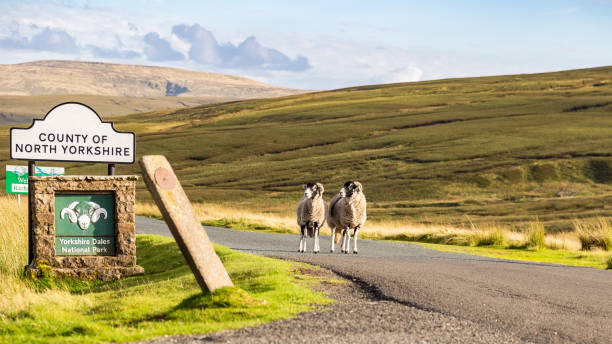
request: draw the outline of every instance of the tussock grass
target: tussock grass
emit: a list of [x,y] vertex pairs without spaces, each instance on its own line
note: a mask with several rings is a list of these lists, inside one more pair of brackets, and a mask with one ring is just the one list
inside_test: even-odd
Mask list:
[[364,238],[386,240],[395,240],[425,242],[463,246],[472,244],[471,235],[473,234],[470,230],[462,229],[450,226],[441,225],[437,226],[414,223],[403,221],[372,221],[368,220],[360,235]]
[[16,197],[12,196],[8,196],[0,197],[0,226],[7,228],[4,230],[0,230],[0,272],[9,275],[15,276],[27,263],[27,256],[20,254],[14,254],[17,252],[27,252],[27,200],[18,207]]
[[[576,232],[546,233],[545,225],[538,220],[527,224],[527,228],[523,231],[518,230],[498,224],[486,225],[475,224],[470,221],[470,228],[463,228],[446,224],[425,224],[413,222],[406,220],[375,220],[369,219],[365,226],[360,233],[360,237],[369,239],[409,241],[462,246],[492,246],[516,249],[529,248],[577,251],[583,248]],[[199,219],[205,225],[231,228],[239,230],[272,232],[277,233],[299,233],[299,229],[293,216],[282,210],[277,214],[268,213],[242,207],[230,207],[226,205],[209,203],[194,203],[194,208]],[[161,214],[155,205],[145,202],[139,202],[136,207],[138,215],[161,218]],[[320,231],[324,234],[330,234],[329,228],[325,225]],[[598,223],[605,223],[607,219],[601,218]]]
[[527,247],[531,248],[542,249],[546,248],[546,242],[545,238],[546,232],[543,224],[537,220],[534,222],[530,223],[529,230],[527,236]]
[[572,232],[567,232],[563,233],[547,234],[545,237],[545,247],[555,250],[560,250],[577,251],[581,250],[582,246],[576,234]]
[[43,293],[36,292],[36,286],[30,281],[22,279],[21,274],[27,262],[27,200],[19,206],[14,195],[0,196],[0,320],[5,320],[9,317],[22,313],[34,305],[45,304],[52,306],[64,303],[88,303],[78,297],[68,298],[69,292],[63,289],[48,290]]
[[599,217],[596,221],[584,221],[582,222],[574,221],[574,227],[582,246],[583,250],[590,250],[596,248],[608,251],[612,249],[612,223],[607,219]]
[[472,245],[475,246],[503,246],[506,240],[504,231],[500,228],[487,228],[485,229],[477,230],[473,233],[472,240],[473,240]]
[[[205,225],[215,226],[245,230],[260,231],[265,230],[270,232],[285,233],[297,233],[294,226],[297,226],[295,218],[286,217],[251,210],[246,208],[225,206],[214,203],[192,203],[194,210],[200,221]],[[161,219],[162,217],[161,213],[155,204],[147,202],[138,202],[136,206],[136,212],[140,215]]]
[[606,263],[606,269],[612,269],[612,255],[609,255],[606,260],[605,265]]

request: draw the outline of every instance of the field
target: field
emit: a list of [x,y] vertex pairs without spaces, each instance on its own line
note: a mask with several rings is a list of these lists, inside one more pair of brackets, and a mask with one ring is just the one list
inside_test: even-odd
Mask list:
[[[385,221],[465,228],[497,225],[515,231],[527,231],[529,224],[537,219],[551,233],[574,230],[574,221],[612,216],[612,66],[553,73],[442,80],[411,83],[368,86],[270,99],[241,101],[163,112],[136,114],[114,119],[117,128],[137,132],[137,154],[163,154],[169,157],[191,200],[230,208],[245,209],[255,213],[291,217],[302,192],[302,182],[314,180],[322,182],[326,188],[325,198],[329,199],[347,179],[363,182],[368,200],[368,221]],[[105,165],[63,164],[69,174],[105,174]],[[8,161],[8,129],[0,132],[0,158]],[[120,174],[139,173],[137,164],[117,167]],[[141,181],[138,194],[139,200],[147,202],[150,198]]]
[[173,239],[150,235],[137,235],[137,263],[145,268],[146,274],[114,282],[80,281],[44,277],[37,280],[24,279],[21,274],[27,255],[26,206],[17,207],[15,200],[7,197],[0,197],[0,280],[0,343],[72,343],[119,342],[149,339],[158,336],[209,332],[254,325],[289,317],[311,309],[316,304],[324,304],[331,301],[307,287],[319,284],[320,279],[300,272],[313,268],[304,265],[241,253],[216,245],[215,249],[226,267],[236,287],[219,289],[214,294],[202,293]]

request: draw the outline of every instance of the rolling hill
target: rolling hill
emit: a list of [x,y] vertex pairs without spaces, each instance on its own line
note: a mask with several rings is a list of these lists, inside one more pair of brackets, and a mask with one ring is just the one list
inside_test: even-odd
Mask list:
[[[503,223],[520,229],[537,216],[552,231],[570,229],[574,219],[612,216],[612,66],[552,73],[455,79],[359,87],[269,99],[248,100],[154,113],[125,116],[116,119],[116,128],[137,132],[137,154],[164,154],[170,159],[192,200],[205,200],[291,214],[302,193],[301,186],[304,181],[321,181],[326,187],[325,199],[329,199],[346,180],[357,179],[364,183],[369,203],[369,219],[398,219],[437,224]],[[66,164],[68,173],[104,173],[106,167],[99,165]],[[3,130],[0,139],[0,155],[5,161],[8,156],[8,130]],[[139,173],[137,165],[118,166],[119,173]],[[141,199],[149,197],[146,192],[138,192]]]
[[215,73],[197,72],[174,68],[115,64],[79,61],[38,61],[11,65],[0,65],[0,123],[15,122],[23,122],[45,114],[51,107],[65,101],[86,101],[98,109],[102,114],[117,115],[191,106],[231,100],[275,97],[301,93],[305,91],[273,86],[245,78]]

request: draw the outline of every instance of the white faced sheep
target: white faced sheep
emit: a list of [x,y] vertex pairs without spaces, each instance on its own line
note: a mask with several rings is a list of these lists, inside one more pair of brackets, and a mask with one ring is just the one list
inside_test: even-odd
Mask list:
[[308,183],[304,185],[304,196],[299,203],[297,209],[297,222],[301,230],[301,236],[299,248],[298,252],[305,252],[306,250],[307,234],[310,238],[314,236],[314,246],[313,253],[319,253],[319,231],[325,222],[326,212],[326,204],[322,197],[324,190],[323,185],[319,183]]
[[327,218],[327,222],[331,230],[332,241],[331,246],[331,252],[334,252],[335,243],[338,243],[341,232],[343,241],[341,251],[344,253],[349,253],[350,247],[350,229],[354,229],[353,238],[354,236],[353,253],[358,254],[357,243],[358,233],[365,223],[367,217],[366,210],[367,203],[363,190],[362,184],[357,181],[347,181],[344,185],[340,192],[334,196],[330,202]]

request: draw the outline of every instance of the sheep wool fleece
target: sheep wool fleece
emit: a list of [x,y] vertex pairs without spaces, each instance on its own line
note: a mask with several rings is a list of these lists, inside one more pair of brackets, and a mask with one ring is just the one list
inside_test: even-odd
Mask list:
[[298,206],[297,213],[297,222],[300,227],[308,224],[308,236],[310,237],[314,236],[314,222],[318,223],[320,228],[322,226],[325,220],[325,203],[323,199],[319,196],[314,199],[305,197],[301,200]]

